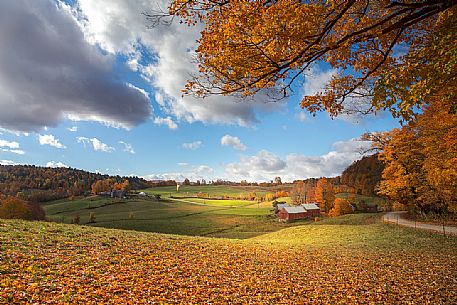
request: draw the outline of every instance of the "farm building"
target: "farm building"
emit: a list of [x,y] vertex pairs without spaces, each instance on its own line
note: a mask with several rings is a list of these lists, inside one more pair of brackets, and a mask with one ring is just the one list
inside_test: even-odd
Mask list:
[[[298,219],[309,218],[315,217],[320,215],[320,211],[319,207],[315,204],[304,204],[297,206],[290,206],[287,204],[277,204],[275,211],[276,215],[282,220],[290,222]],[[277,208],[277,213],[276,211]]]
[[286,206],[281,208],[277,215],[281,219],[288,222],[293,221],[298,219],[302,219],[307,217],[307,212],[304,208],[303,206],[298,206],[294,207],[288,206]]
[[282,208],[290,206],[288,204],[284,203],[278,203],[277,205],[276,203],[275,210],[275,214],[277,214]]
[[108,196],[114,198],[122,198],[126,197],[127,193],[126,191],[122,190],[109,190],[111,191],[107,191],[98,193],[98,195],[103,196]]
[[319,216],[320,214],[320,208],[314,203],[308,203],[306,204],[302,204],[303,208],[307,211],[307,216],[312,217]]

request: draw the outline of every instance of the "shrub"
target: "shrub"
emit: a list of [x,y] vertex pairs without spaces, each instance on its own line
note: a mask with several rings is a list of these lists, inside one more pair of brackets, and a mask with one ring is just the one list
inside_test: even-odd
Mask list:
[[336,198],[334,203],[334,207],[330,210],[329,215],[329,216],[333,217],[340,216],[345,214],[349,214],[353,212],[352,207],[349,201],[345,199],[341,198]]
[[81,216],[78,215],[74,216],[74,217],[72,221],[73,224],[79,224],[80,222],[80,217]]
[[44,211],[38,203],[31,203],[26,201],[19,198],[10,196],[0,200],[0,218],[13,219],[38,220],[42,220],[46,217]]

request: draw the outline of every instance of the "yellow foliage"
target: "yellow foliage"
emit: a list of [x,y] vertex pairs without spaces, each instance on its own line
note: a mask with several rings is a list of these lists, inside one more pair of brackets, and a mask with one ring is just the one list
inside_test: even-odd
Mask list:
[[304,97],[300,105],[311,112],[326,110],[332,115],[337,115],[347,110],[363,112],[388,109],[395,115],[410,120],[418,107],[425,105],[438,88],[450,88],[455,85],[456,55],[456,6],[454,1],[422,1],[409,5],[399,1],[376,0],[372,1],[296,1],[292,0],[270,1],[172,0],[168,12],[190,25],[200,22],[204,24],[202,36],[198,41],[197,58],[200,75],[190,80],[184,89],[185,93],[200,96],[215,94],[235,94],[248,96],[269,88],[271,97],[281,98],[289,93],[294,82],[317,61],[325,60],[337,71],[324,90],[314,95]]
[[334,202],[334,205],[332,209],[330,210],[329,215],[329,216],[334,217],[340,216],[342,215],[349,214],[353,213],[353,211],[350,203],[349,200],[341,198],[336,198]]

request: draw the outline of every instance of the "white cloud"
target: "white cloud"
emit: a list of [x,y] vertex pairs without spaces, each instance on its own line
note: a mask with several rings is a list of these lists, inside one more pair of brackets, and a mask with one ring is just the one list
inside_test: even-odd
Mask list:
[[93,145],[94,150],[96,151],[107,152],[111,152],[115,151],[115,149],[102,142],[96,138],[92,138],[91,141]]
[[82,143],[86,148],[86,144],[91,143],[95,151],[107,152],[111,152],[115,151],[115,148],[109,146],[98,139],[96,138],[92,138],[90,139],[86,137],[78,137],[76,138],[78,143]]
[[10,143],[10,141],[0,139],[0,147],[6,147],[10,149],[17,149],[21,146],[20,145],[18,142],[12,141]]
[[313,67],[306,71],[303,87],[304,91],[304,95],[309,96],[322,92],[326,89],[327,84],[329,83],[333,76],[337,76],[337,70],[332,69],[325,71],[321,70],[318,65],[314,65]]
[[76,132],[78,130],[77,126],[73,126],[71,127],[66,129],[71,132]]
[[9,152],[16,154],[22,155],[26,153],[22,150],[18,149],[11,149],[13,150],[9,150]]
[[244,151],[247,149],[246,145],[243,144],[238,137],[229,135],[224,135],[221,139],[220,141],[221,145],[226,146],[230,146],[237,150]]
[[11,160],[0,160],[0,165],[17,165],[19,164]]
[[193,142],[187,143],[183,143],[182,146],[183,148],[191,150],[195,150],[199,148],[200,148],[203,143],[202,141],[195,141]]
[[123,144],[124,148],[124,151],[129,153],[131,154],[135,154],[135,152],[132,145],[123,141],[119,141],[120,144]]
[[84,146],[85,148],[86,146],[86,144],[90,142],[90,139],[86,137],[76,137],[76,139],[78,143],[82,143]]
[[39,135],[39,141],[40,145],[49,145],[56,148],[63,149],[67,147],[58,141],[60,140],[56,138],[51,134],[47,135]]
[[212,167],[205,165],[190,165],[186,163],[178,163],[182,167],[182,171],[178,172],[151,174],[143,176],[141,177],[147,180],[174,180],[180,182],[184,181],[186,178],[192,181],[203,180],[201,179],[209,180],[213,179],[214,171]]
[[57,168],[62,168],[60,167],[68,168],[69,166],[61,162],[50,161],[46,163],[46,167]]
[[[315,95],[321,92],[324,92],[327,86],[333,77],[337,75],[337,69],[331,69],[324,71],[317,65],[315,65],[306,71],[303,87],[304,96],[310,96]],[[364,97],[348,96],[344,102],[345,110],[335,118],[355,124],[359,123],[368,117],[364,114],[369,110],[371,103],[368,99]],[[296,116],[300,121],[304,121],[307,118],[303,110]],[[371,119],[373,116],[369,116]]]
[[1,139],[0,140],[0,151],[12,153],[22,155],[26,153],[22,150],[18,148],[20,148],[20,144],[18,142],[14,141],[9,141]]
[[[84,34],[67,7],[62,1],[46,0],[15,0],[13,1],[0,1],[0,34],[2,45],[0,52],[0,109],[8,109],[8,111],[0,111],[0,127],[14,131],[36,131],[48,126],[55,126],[66,118],[96,121],[125,128],[130,128],[150,118],[152,111],[149,99],[139,90],[128,85],[120,79],[113,69],[116,59],[113,54],[105,54],[96,46],[88,43]],[[105,3],[106,7],[100,13],[105,14],[112,3]],[[138,10],[135,19],[143,21]]]
[[360,159],[362,156],[360,152],[371,145],[367,142],[353,139],[348,141],[341,141],[337,142],[332,145],[332,150],[325,154],[320,156],[306,156],[302,154],[289,154],[283,159],[268,151],[263,150],[253,156],[245,156],[241,157],[239,162],[227,164],[225,168],[227,179],[239,181],[245,179],[249,181],[266,181],[273,180],[275,176],[280,176],[285,181],[290,181],[314,177],[330,177],[340,175],[342,171],[354,161]]
[[[128,59],[127,66],[141,74],[144,79],[156,89],[155,100],[165,114],[173,116],[177,119],[191,123],[197,121],[208,123],[238,124],[244,126],[257,122],[257,113],[273,111],[284,106],[284,103],[264,103],[268,96],[260,94],[251,100],[239,102],[233,97],[225,96],[213,96],[202,100],[187,96],[183,97],[181,92],[190,75],[198,71],[194,60],[196,45],[196,41],[200,36],[202,25],[191,27],[181,24],[177,20],[169,26],[161,26],[147,30],[145,18],[141,16],[141,12],[147,12],[155,8],[160,7],[166,10],[169,2],[164,0],[156,2],[149,0],[138,0],[133,2],[125,0],[78,0],[79,20],[85,32],[86,39],[113,54],[118,53],[126,55]],[[141,62],[145,55],[154,58],[153,62],[147,63]]]
[[165,118],[159,117],[155,117],[154,119],[154,123],[158,125],[166,125],[169,129],[174,130],[176,130],[178,127],[176,123],[174,122],[170,116],[169,116]]

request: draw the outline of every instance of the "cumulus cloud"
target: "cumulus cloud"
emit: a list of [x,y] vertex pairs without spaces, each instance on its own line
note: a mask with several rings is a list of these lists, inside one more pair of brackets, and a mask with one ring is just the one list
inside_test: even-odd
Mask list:
[[16,154],[21,155],[25,154],[25,151],[18,149],[14,149],[10,150],[6,149],[2,149],[2,151],[8,152]]
[[281,159],[277,156],[270,152],[265,150],[263,150],[253,156],[243,156],[238,163],[231,163],[226,166],[225,170],[229,177],[236,180],[249,179],[252,181],[263,180],[268,180],[267,176],[275,176],[276,173],[283,172],[287,165],[285,161]]
[[0,160],[0,165],[17,165],[19,164],[11,160]]
[[208,180],[213,179],[214,171],[212,167],[205,165],[191,165],[187,163],[179,163],[180,167],[181,167],[181,171],[177,172],[164,173],[150,174],[141,177],[147,180],[174,180],[180,182],[184,181],[186,178],[192,181],[202,180],[203,179]]
[[159,117],[155,117],[154,119],[154,123],[158,125],[166,125],[169,129],[174,130],[175,130],[179,127],[177,125],[170,116],[169,116],[165,118]]
[[309,95],[314,95],[321,92],[325,91],[327,84],[331,81],[332,77],[337,75],[337,69],[332,69],[325,71],[321,70],[318,65],[314,65],[313,67],[308,70],[305,76],[303,87],[304,91],[304,95],[308,96]]
[[[88,43],[80,27],[64,4],[60,1],[44,0],[28,1],[24,0],[0,1],[0,35],[2,43],[0,50],[0,108],[9,110],[0,112],[0,126],[9,130],[22,131],[35,131],[47,126],[55,126],[65,118],[96,121],[126,128],[130,128],[146,120],[152,113],[149,99],[139,90],[122,82],[114,71],[115,57],[111,54],[103,54],[98,47]],[[135,19],[142,19],[138,13]]]
[[203,143],[202,141],[195,141],[193,142],[187,143],[183,143],[182,146],[183,148],[191,150],[195,150],[199,148],[200,148]]
[[[336,76],[338,72],[336,69],[322,70],[318,65],[314,65],[306,71],[303,87],[304,95],[309,96],[324,92],[328,84],[334,76]],[[343,112],[336,117],[337,118],[352,123],[358,123],[362,121],[367,117],[365,113],[370,109],[371,103],[368,99],[364,97],[348,96],[344,101],[345,108]],[[304,121],[306,117],[303,111],[296,116],[300,121]]]
[[13,141],[9,141],[1,139],[0,140],[0,147],[6,147],[10,149],[16,149],[20,147],[20,144],[17,142]]
[[92,138],[90,139],[86,137],[78,137],[76,138],[78,143],[82,143],[86,148],[86,144],[87,144],[91,143],[94,150],[96,151],[107,152],[109,153],[115,151],[115,148],[109,146],[98,139],[96,138]]
[[63,149],[67,147],[58,141],[60,140],[56,138],[51,134],[47,135],[39,135],[39,141],[40,145],[47,145],[61,149]]
[[[119,53],[126,55],[128,59],[127,65],[133,70],[139,72],[146,81],[158,90],[154,97],[163,112],[186,122],[195,122],[236,124],[244,126],[250,125],[257,121],[257,112],[267,112],[283,107],[282,103],[265,103],[267,95],[259,95],[249,101],[235,102],[235,98],[224,96],[210,97],[204,100],[182,95],[181,91],[190,75],[198,71],[193,59],[195,55],[196,41],[199,37],[202,26],[189,27],[176,21],[169,26],[160,26],[151,30],[146,28],[146,19],[141,17],[141,12],[146,12],[158,6],[165,9],[168,5],[168,1],[152,2],[148,0],[129,1],[125,0],[78,0],[79,20],[89,41],[114,54]],[[153,58],[153,62],[144,62],[144,57]]]
[[314,177],[330,177],[340,175],[342,171],[354,161],[362,157],[361,151],[369,147],[370,143],[353,139],[348,141],[341,141],[337,142],[332,145],[332,150],[325,154],[320,156],[306,156],[302,154],[289,154],[283,159],[268,151],[263,150],[253,156],[245,156],[241,157],[239,162],[227,164],[225,168],[227,179],[233,180],[266,181],[272,180],[277,176],[281,176],[284,181],[290,181]]
[[46,163],[46,167],[57,168],[68,168],[69,166],[61,162],[50,161]]
[[247,149],[246,145],[244,145],[238,137],[229,135],[224,135],[221,139],[220,141],[221,145],[226,146],[230,146],[237,150],[244,151]]
[[66,129],[71,132],[76,132],[78,130],[77,126],[73,126],[71,127]]
[[120,141],[118,142],[124,146],[124,151],[129,153],[131,154],[135,154],[135,152],[132,145],[123,141]]
[[22,150],[18,148],[20,148],[20,144],[18,142],[14,141],[9,141],[1,139],[0,140],[0,151],[7,152],[22,155],[26,153]]

